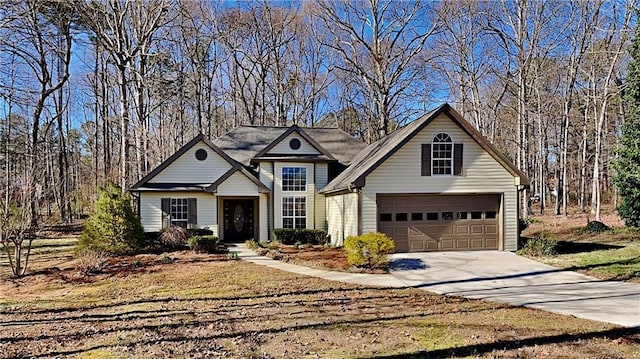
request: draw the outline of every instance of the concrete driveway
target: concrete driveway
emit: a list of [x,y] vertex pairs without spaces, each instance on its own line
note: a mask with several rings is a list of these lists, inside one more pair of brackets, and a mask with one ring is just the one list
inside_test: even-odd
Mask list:
[[468,297],[525,306],[582,318],[612,323],[628,327],[640,327],[640,284],[604,281],[574,272],[561,270],[508,252],[488,251],[472,252],[397,253],[392,255],[391,274],[410,286],[442,294]]

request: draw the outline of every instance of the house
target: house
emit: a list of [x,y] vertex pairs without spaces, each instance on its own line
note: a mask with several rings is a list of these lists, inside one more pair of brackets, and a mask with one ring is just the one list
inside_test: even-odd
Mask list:
[[242,126],[213,141],[200,134],[129,189],[138,199],[139,212],[145,231],[152,232],[173,225],[195,228],[209,228],[225,242],[253,239],[268,241],[274,228],[305,228],[326,230],[334,244],[341,245],[345,237],[373,231],[383,232],[392,237],[398,252],[450,250],[516,250],[518,234],[518,191],[529,184],[527,177],[454,110],[445,104],[374,143],[367,146],[338,128],[321,128]]

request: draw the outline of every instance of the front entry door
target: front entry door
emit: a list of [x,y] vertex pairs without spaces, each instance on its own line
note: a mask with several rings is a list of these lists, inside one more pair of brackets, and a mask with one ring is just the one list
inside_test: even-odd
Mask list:
[[254,238],[254,200],[223,200],[224,230],[224,242],[242,242]]

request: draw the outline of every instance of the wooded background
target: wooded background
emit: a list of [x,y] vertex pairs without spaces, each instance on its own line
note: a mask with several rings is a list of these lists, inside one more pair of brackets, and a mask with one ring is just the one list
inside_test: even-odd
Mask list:
[[90,212],[99,187],[111,181],[126,189],[200,132],[214,139],[239,125],[264,125],[337,126],[369,143],[447,101],[531,178],[531,188],[526,196],[541,195],[542,209],[566,216],[569,205],[590,212],[598,219],[602,204],[616,204],[611,166],[626,110],[620,98],[624,92],[629,40],[634,36],[636,2],[625,1],[450,1],[443,2],[377,1],[226,2],[146,0],[142,1],[0,0],[0,165],[3,214],[22,209],[22,217],[35,224],[36,219],[67,222]]

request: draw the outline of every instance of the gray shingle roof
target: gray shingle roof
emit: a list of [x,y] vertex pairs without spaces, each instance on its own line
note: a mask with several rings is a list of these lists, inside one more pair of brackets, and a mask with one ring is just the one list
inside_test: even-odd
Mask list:
[[[225,135],[218,138],[213,143],[234,159],[239,162],[246,165],[250,165],[250,161],[267,146],[288,130],[291,127],[247,126],[239,126],[229,132]],[[338,128],[298,128],[314,140],[336,159],[343,164],[349,164],[354,156],[360,152],[366,145]]]

